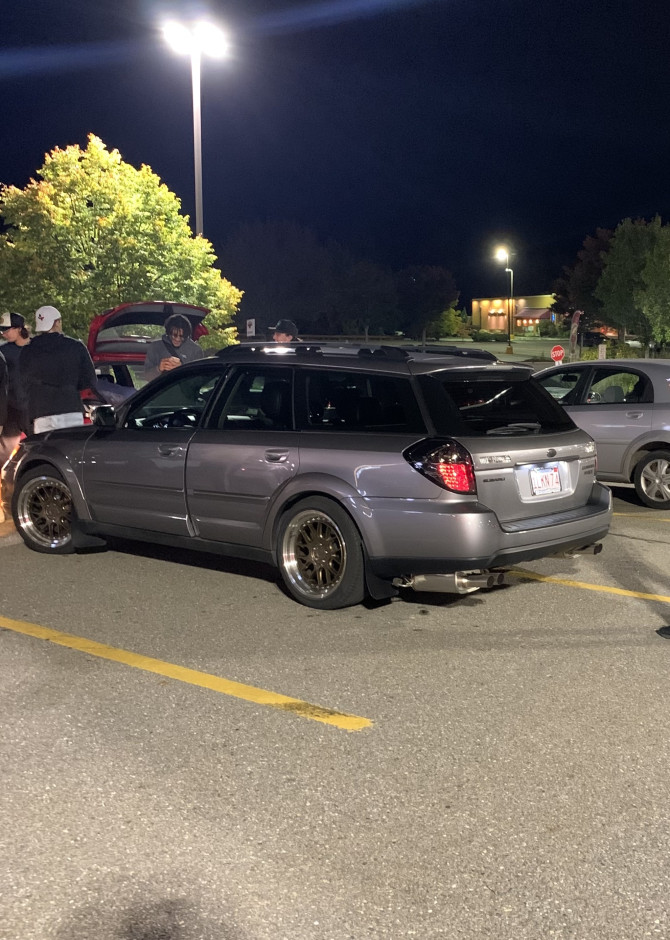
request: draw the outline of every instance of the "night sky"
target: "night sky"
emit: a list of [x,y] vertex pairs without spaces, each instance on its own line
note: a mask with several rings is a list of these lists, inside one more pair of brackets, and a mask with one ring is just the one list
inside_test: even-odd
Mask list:
[[267,0],[212,0],[206,5],[131,0],[4,0],[0,17],[0,80],[2,87],[0,181],[23,187],[54,145],[84,144],[91,131],[136,167],[145,162],[178,194],[188,215],[194,212],[190,65],[166,47],[157,27],[168,16],[207,13],[229,31],[233,52],[226,61],[202,63],[204,231],[218,249],[241,222],[271,219],[295,220],[371,259],[396,267],[408,264],[441,264],[452,270],[463,298],[505,293],[507,281],[501,265],[492,260],[493,246],[502,239],[512,246],[516,294],[545,292],[597,226],[613,227],[625,216],[669,216],[670,121],[669,14],[664,0],[508,0],[504,3],[487,0],[338,0],[293,4]]

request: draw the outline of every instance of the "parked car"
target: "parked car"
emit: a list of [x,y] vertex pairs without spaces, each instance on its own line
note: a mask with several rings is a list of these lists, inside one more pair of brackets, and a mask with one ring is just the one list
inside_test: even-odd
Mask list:
[[595,480],[596,452],[593,442],[524,368],[480,359],[393,348],[296,346],[234,346],[157,378],[116,409],[104,406],[96,409],[93,426],[58,430],[28,438],[4,468],[2,491],[24,542],[35,551],[60,554],[116,536],[216,552],[277,565],[289,594],[307,606],[329,610],[395,594],[403,588],[461,593],[502,583],[501,567],[553,554],[597,552],[611,522],[611,493]]
[[617,359],[575,363],[549,368],[535,374],[537,380],[566,410],[577,424],[594,438],[598,450],[598,479],[612,483],[633,483],[638,496],[645,505],[659,509],[670,509],[670,360]]

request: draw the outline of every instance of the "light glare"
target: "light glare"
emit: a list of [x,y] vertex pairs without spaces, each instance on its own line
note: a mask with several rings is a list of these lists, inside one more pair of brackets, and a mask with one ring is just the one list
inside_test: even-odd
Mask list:
[[190,27],[176,21],[168,21],[163,27],[163,34],[166,41],[173,50],[180,54],[204,54],[210,57],[221,58],[227,53],[229,45],[227,38],[223,31],[214,24],[206,21],[198,21]]
[[189,29],[183,25],[175,21],[168,21],[163,28],[163,34],[166,41],[173,50],[180,54],[189,54],[192,50],[193,41],[191,33]]

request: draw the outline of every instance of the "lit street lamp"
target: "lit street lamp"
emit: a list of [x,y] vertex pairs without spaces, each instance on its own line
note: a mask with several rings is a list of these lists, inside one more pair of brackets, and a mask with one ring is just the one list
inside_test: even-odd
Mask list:
[[223,32],[212,23],[201,21],[186,25],[171,20],[163,26],[164,37],[172,49],[181,54],[189,54],[191,59],[193,114],[195,196],[195,208],[196,234],[203,234],[202,162],[201,139],[200,72],[202,54],[219,59],[228,52],[228,41]]
[[514,299],[513,270],[510,265],[509,260],[509,250],[504,247],[499,247],[496,252],[495,256],[498,261],[505,262],[505,270],[509,275],[509,293],[507,315],[507,336],[508,346],[506,352],[513,353],[512,340],[512,324],[514,313]]

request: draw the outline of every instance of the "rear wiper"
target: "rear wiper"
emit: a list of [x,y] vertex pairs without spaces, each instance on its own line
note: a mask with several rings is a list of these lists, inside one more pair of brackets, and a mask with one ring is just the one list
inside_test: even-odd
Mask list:
[[537,422],[513,422],[508,424],[492,428],[486,431],[487,435],[499,434],[504,435],[512,435],[516,433],[533,433],[538,434],[541,430],[541,425]]

